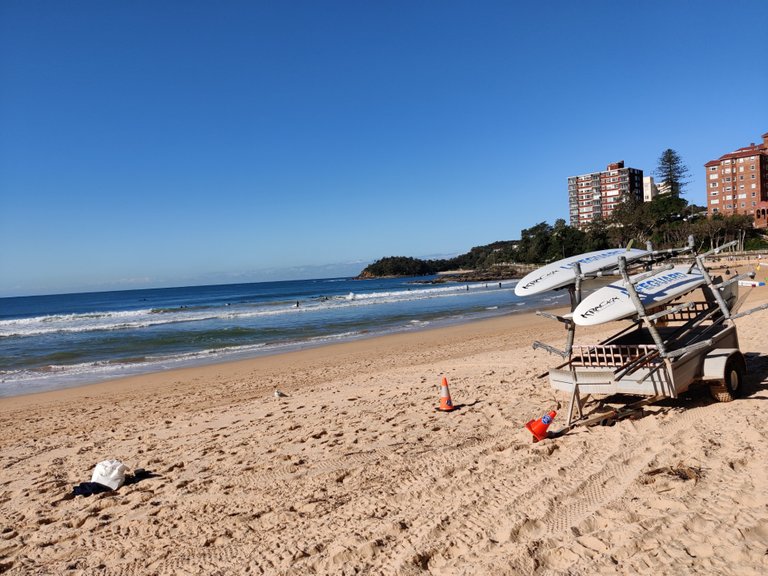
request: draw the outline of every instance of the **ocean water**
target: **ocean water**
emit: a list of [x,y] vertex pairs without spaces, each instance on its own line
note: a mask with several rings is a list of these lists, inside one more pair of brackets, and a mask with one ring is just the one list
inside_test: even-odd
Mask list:
[[343,278],[153,289],[28,297],[0,298],[0,396],[9,396],[103,381],[124,376],[249,357],[389,333],[403,332],[544,307],[567,301],[567,294],[553,292],[523,300],[513,294],[515,281],[460,284],[427,284],[432,277],[368,280],[362,281]]

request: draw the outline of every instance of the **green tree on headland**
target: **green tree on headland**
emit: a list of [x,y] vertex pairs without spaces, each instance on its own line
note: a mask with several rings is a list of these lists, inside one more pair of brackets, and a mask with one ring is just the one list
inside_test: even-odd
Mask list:
[[393,276],[425,276],[453,270],[487,270],[499,265],[515,261],[516,248],[518,243],[514,241],[499,241],[486,245],[472,248],[469,252],[449,259],[422,260],[410,257],[388,257],[380,259],[366,267],[360,274],[361,278]]
[[666,185],[669,189],[669,193],[678,196],[683,193],[683,189],[688,183],[686,179],[689,173],[689,169],[683,162],[679,154],[674,150],[670,148],[663,151],[659,159],[655,174],[661,184]]
[[437,273],[439,266],[433,261],[422,260],[410,257],[386,257],[377,261],[365,268],[362,275],[374,277],[399,276],[425,276]]

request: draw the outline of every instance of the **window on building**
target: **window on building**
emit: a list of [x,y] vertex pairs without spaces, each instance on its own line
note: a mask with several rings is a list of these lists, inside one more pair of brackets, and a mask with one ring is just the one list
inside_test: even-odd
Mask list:
[[716,188],[718,187],[718,183],[716,182],[712,182],[711,184],[710,182],[710,187],[712,188]]
[[708,169],[712,172],[713,172],[717,171],[717,167],[715,166],[713,166]]
[[751,179],[756,179],[756,175],[754,174],[752,174],[751,177]]

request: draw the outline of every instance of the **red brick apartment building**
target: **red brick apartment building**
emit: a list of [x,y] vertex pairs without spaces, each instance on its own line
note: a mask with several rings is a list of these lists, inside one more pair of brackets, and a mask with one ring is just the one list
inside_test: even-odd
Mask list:
[[707,209],[710,216],[719,213],[724,215],[745,214],[754,216],[754,227],[759,228],[768,228],[768,132],[762,135],[763,143],[758,145],[753,143],[705,164],[707,193]]
[[582,228],[598,218],[607,218],[614,210],[618,204],[627,198],[632,196],[643,202],[643,171],[638,169],[624,167],[624,160],[608,165],[605,171],[569,177],[568,182],[570,225],[575,227]]

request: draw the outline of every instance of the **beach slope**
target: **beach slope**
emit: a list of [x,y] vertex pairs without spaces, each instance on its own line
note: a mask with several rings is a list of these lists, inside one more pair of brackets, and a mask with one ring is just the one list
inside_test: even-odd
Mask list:
[[[133,575],[230,574],[765,574],[768,570],[768,430],[768,348],[764,312],[736,321],[750,372],[745,397],[730,403],[715,403],[704,388],[651,407],[642,418],[608,427],[580,428],[558,439],[533,443],[523,424],[564,402],[539,375],[559,359],[530,347],[534,338],[561,345],[563,333],[554,322],[531,315],[514,315],[465,325],[349,343],[240,362],[162,373],[63,391],[0,400],[0,573]],[[132,469],[145,468],[150,475],[113,493],[72,497],[73,486],[87,481],[96,462],[117,457]],[[457,412],[437,413],[440,379],[446,376]],[[605,325],[582,332],[592,342],[608,334]],[[754,290],[746,307],[768,298],[764,288]]]

